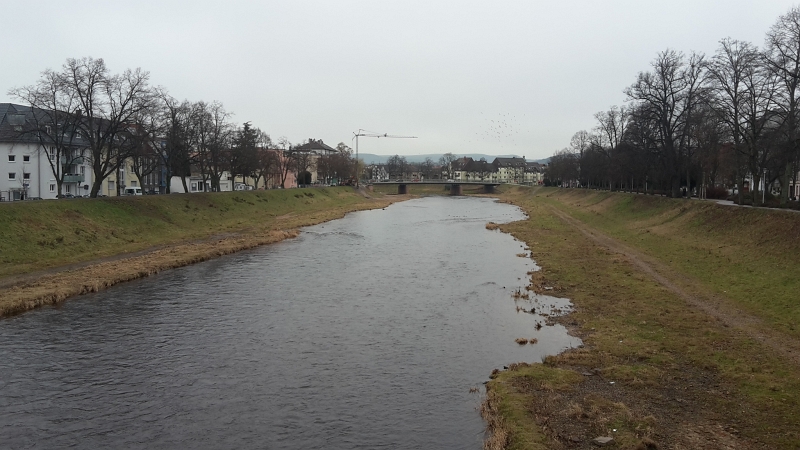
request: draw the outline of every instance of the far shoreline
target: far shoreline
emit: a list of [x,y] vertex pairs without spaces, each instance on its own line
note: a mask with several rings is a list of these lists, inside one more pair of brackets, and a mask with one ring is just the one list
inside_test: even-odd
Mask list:
[[105,257],[53,267],[42,271],[40,277],[36,272],[15,274],[0,278],[0,318],[14,316],[44,306],[58,304],[73,297],[106,289],[117,284],[153,275],[163,271],[202,262],[222,256],[297,237],[301,228],[326,222],[344,217],[348,213],[362,210],[383,208],[393,203],[413,198],[407,195],[377,196],[366,195],[363,191],[352,191],[360,199],[348,204],[322,204],[317,208],[313,208],[276,217],[268,225],[225,233],[222,238],[218,232],[207,238],[172,242],[143,251],[131,252],[131,256],[121,253]]

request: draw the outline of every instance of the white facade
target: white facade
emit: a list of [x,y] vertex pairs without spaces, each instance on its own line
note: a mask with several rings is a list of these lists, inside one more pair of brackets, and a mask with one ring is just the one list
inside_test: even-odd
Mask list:
[[[200,175],[193,175],[186,178],[186,184],[188,189],[188,193],[192,193],[207,192],[211,191],[211,180],[204,181]],[[173,176],[170,181],[170,193],[186,193],[180,176]],[[229,173],[226,171],[222,173],[220,180],[220,190],[223,192],[231,191],[232,181]],[[239,185],[244,183],[235,183]],[[237,189],[240,190],[248,190],[246,189]]]
[[[28,198],[55,199],[57,195],[57,184],[49,160],[49,156],[38,144],[28,143],[14,143],[0,142],[0,200],[5,201],[16,201]],[[71,161],[79,163],[63,166],[66,170],[65,180],[61,194],[84,195],[88,194],[91,183],[91,170],[85,158],[76,158]]]

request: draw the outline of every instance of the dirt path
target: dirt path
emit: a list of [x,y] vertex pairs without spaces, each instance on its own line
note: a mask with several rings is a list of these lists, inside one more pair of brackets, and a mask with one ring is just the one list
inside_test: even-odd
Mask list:
[[555,207],[549,207],[554,215],[578,230],[590,240],[607,249],[625,257],[636,267],[667,289],[681,297],[690,305],[717,319],[725,325],[771,348],[800,367],[800,343],[780,333],[770,329],[769,325],[763,320],[738,308],[728,299],[710,292],[695,280],[603,233],[587,225]]

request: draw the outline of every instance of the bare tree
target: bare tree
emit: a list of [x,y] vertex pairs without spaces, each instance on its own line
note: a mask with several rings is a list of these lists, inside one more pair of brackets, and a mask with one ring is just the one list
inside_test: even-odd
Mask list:
[[775,78],[762,64],[763,58],[761,53],[750,43],[729,39],[723,39],[716,53],[709,63],[708,67],[714,95],[710,97],[711,103],[726,126],[728,137],[732,142],[739,163],[735,166],[743,169],[737,171],[736,179],[740,204],[743,200],[745,172],[749,172],[754,178],[754,184],[751,188],[754,203],[759,201],[758,188],[763,170],[770,155],[771,146],[765,146],[776,108],[775,101]]
[[263,178],[265,187],[267,187],[267,182],[271,174],[275,172],[277,155],[276,151],[272,149],[273,143],[270,135],[265,132],[261,131],[257,138],[256,160],[257,168],[255,175],[255,187],[257,188],[261,179]]
[[292,147],[292,145],[286,137],[281,137],[278,139],[279,153],[276,162],[279,178],[280,176],[280,184],[281,188],[285,188],[286,181],[289,173],[293,172],[295,168],[295,160],[290,156],[289,152]]
[[434,161],[430,157],[426,157],[424,161],[420,164],[420,169],[426,179],[430,179],[433,178],[435,166]]
[[348,183],[352,179],[360,178],[359,176],[361,173],[359,169],[364,167],[363,161],[356,160],[352,157],[353,153],[353,149],[343,142],[340,142],[336,147],[338,153],[335,156],[333,170],[340,179],[344,178]]
[[81,59],[68,59],[64,65],[61,74],[66,95],[74,97],[79,106],[76,112],[80,117],[77,126],[82,137],[86,142],[93,173],[93,180],[90,195],[95,198],[100,190],[103,182],[109,175],[117,171],[127,156],[125,150],[130,148],[128,128],[142,111],[150,107],[153,99],[148,83],[149,74],[140,69],[128,70],[118,75],[112,75],[107,68],[103,59],[95,59],[86,57]]
[[703,55],[693,54],[687,59],[682,53],[669,50],[660,53],[652,64],[652,71],[640,73],[635,83],[624,91],[629,99],[636,103],[638,110],[637,118],[643,122],[639,125],[653,129],[659,159],[670,188],[670,195],[676,198],[679,194],[682,176],[690,165],[692,153],[691,131],[693,115],[702,99],[702,91],[704,87],[703,66]]
[[300,150],[296,149],[300,145],[290,148],[288,153],[293,162],[294,169],[296,173],[298,186],[302,184],[305,185],[310,184],[311,179],[304,179],[306,173],[314,169],[314,160],[313,155],[310,151]]
[[404,178],[405,173],[408,167],[408,163],[405,157],[397,155],[388,158],[386,165],[386,169],[390,177],[400,179]]
[[800,85],[800,7],[795,6],[784,15],[780,16],[767,34],[766,40],[765,59],[767,67],[776,78],[779,89],[776,90],[781,122],[780,130],[783,142],[778,157],[781,165],[780,172],[781,195],[780,199],[781,205],[785,205],[788,199],[789,178],[794,169],[794,164],[798,159],[800,152],[800,144],[798,144],[798,131],[800,108],[800,93],[798,89]]
[[231,146],[233,127],[228,121],[230,115],[219,102],[206,103],[200,102],[194,104],[192,113],[193,133],[197,156],[197,161],[205,183],[210,181],[211,191],[221,191],[221,179],[227,167],[226,155]]
[[453,163],[459,158],[452,153],[447,152],[439,158],[439,162],[442,167],[442,170],[447,173],[446,179],[453,179]]
[[125,151],[129,156],[134,174],[136,175],[143,189],[155,190],[153,183],[145,183],[148,177],[161,167],[161,159],[156,146],[158,142],[154,137],[150,128],[144,125],[152,123],[152,119],[141,116],[136,125],[130,128],[128,142],[130,148]]
[[20,124],[18,130],[20,138],[38,142],[39,152],[45,155],[57,186],[57,196],[62,197],[65,178],[72,172],[71,168],[82,162],[84,155],[86,143],[81,134],[80,123],[82,116],[79,112],[81,107],[75,92],[68,89],[63,74],[49,69],[44,71],[36,84],[10,90],[9,95],[16,97],[30,106],[30,111],[26,116],[28,125]]
[[578,154],[574,153],[571,149],[564,149],[555,153],[551,158],[544,176],[549,180],[549,184],[559,186],[566,186],[573,180],[577,179],[578,175]]
[[165,172],[165,193],[171,193],[171,180],[173,176],[180,176],[185,193],[189,191],[185,178],[190,175],[191,167],[193,160],[192,150],[193,142],[192,104],[185,100],[181,102],[170,96],[162,87],[155,90],[156,100],[152,117],[148,122],[150,129],[147,133],[151,140],[150,144],[159,158]]

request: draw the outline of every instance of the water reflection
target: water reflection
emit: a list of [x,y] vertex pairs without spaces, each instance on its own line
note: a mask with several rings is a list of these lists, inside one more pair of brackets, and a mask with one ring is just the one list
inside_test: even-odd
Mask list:
[[[481,448],[483,424],[475,409],[481,399],[468,391],[486,380],[492,369],[514,361],[533,361],[579,343],[560,326],[535,328],[544,318],[518,311],[511,292],[524,286],[534,265],[530,258],[517,257],[525,247],[509,236],[483,227],[489,221],[501,223],[524,218],[516,207],[476,198],[425,198],[397,204],[386,209],[352,214],[341,220],[308,228],[298,239],[180,269],[66,302],[60,309],[46,308],[0,322],[0,441],[9,448],[109,447],[114,448]],[[537,345],[517,346],[515,337],[538,338]],[[537,298],[536,302],[568,307],[561,299]]]

